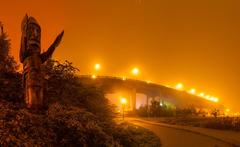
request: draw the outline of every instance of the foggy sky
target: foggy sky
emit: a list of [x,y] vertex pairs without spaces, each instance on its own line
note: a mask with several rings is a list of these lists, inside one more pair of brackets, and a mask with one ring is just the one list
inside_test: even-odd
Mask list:
[[140,75],[136,78],[144,80],[149,80],[166,85],[174,85],[179,82],[183,83],[187,89],[196,88],[197,92],[203,92],[220,98],[220,102],[224,104],[231,109],[235,108],[240,111],[239,103],[240,63],[240,8],[239,10],[240,2],[237,0],[201,0],[197,1],[187,0],[168,0],[164,1],[158,0],[50,0],[33,1],[27,0],[6,0],[1,2],[0,17],[11,40],[11,52],[18,62],[18,53],[20,45],[21,25],[22,19],[26,13],[35,17],[42,27],[42,50],[46,50],[61,30],[65,29],[65,35],[60,45],[56,50],[54,54],[54,58],[62,61],[67,60],[72,61],[80,70],[80,74],[93,74],[93,64],[100,63],[102,68],[99,74],[104,75],[131,76],[130,71],[132,67],[137,66],[140,70]]

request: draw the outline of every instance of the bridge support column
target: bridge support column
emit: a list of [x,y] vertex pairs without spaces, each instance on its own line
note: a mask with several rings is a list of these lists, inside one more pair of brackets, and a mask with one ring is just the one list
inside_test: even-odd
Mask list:
[[136,110],[136,90],[134,87],[131,91],[131,95],[132,109],[134,113]]

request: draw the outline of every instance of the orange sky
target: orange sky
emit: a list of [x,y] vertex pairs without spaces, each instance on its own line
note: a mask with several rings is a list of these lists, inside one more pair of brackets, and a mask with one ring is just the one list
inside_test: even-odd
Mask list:
[[204,92],[219,97],[221,101],[229,107],[237,109],[240,104],[239,100],[240,66],[240,17],[239,0],[220,0],[216,1],[202,0],[195,1],[189,0],[168,0],[166,1],[156,0],[48,0],[34,1],[28,0],[6,0],[1,2],[0,19],[4,24],[7,32],[12,42],[12,53],[18,62],[18,54],[20,43],[20,37],[21,33],[20,26],[22,19],[26,13],[35,17],[42,27],[42,44],[43,50],[47,48],[61,30],[65,29],[65,35],[61,44],[55,51],[54,58],[64,61],[66,59],[73,62],[80,70],[82,74],[89,74],[93,72],[93,64],[98,62],[102,65],[101,74],[106,75],[124,75],[129,76],[131,67],[136,66],[140,67],[141,73],[138,78],[154,81],[164,84],[171,85],[181,82],[188,88],[194,87],[200,92]]

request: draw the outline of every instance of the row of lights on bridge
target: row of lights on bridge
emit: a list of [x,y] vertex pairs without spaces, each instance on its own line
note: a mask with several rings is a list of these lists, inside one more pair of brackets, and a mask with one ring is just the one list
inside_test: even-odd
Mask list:
[[[219,101],[219,98],[213,96],[207,95],[206,94],[202,92],[198,94],[197,95],[196,89],[193,88],[191,89],[187,92],[193,95],[196,95],[200,97],[216,103]],[[137,76],[140,72],[139,68],[135,67],[133,69],[132,67],[131,73],[135,76]],[[184,90],[184,85],[182,83],[178,83],[174,88],[178,90]],[[101,68],[101,65],[98,63],[94,65],[94,69],[96,70],[97,73]],[[121,103],[124,105],[126,105],[127,101],[126,98],[121,98]],[[230,111],[230,109],[226,109],[225,112],[227,115]],[[94,73],[92,76],[93,79],[96,79],[97,77]],[[127,79],[124,75],[121,79],[125,81]],[[146,83],[152,83],[152,81],[148,80],[147,79]],[[169,87],[171,86],[166,86]]]
[[[214,102],[218,102],[219,100],[219,98],[213,96],[207,95],[206,95],[202,92],[197,95],[198,96]],[[140,71],[139,72],[139,68],[135,67],[134,67],[131,72],[132,74],[136,76],[138,75]],[[182,83],[178,83],[175,88],[178,90],[183,90],[184,87]],[[98,63],[94,65],[94,69],[96,70],[97,73],[101,68],[101,65]],[[188,91],[188,92],[193,95],[196,95],[196,89],[193,88]],[[93,79],[96,79],[97,77],[94,73],[92,76]],[[122,80],[126,80],[127,79],[124,75],[122,78]],[[150,83],[152,82],[149,80],[145,82]],[[171,86],[166,86],[169,87]]]
[[[137,76],[139,73],[139,69],[136,67],[134,67],[131,72],[133,75]],[[98,63],[94,65],[94,68],[97,73],[101,68],[101,65]],[[96,79],[97,77],[94,73],[92,76],[93,79]],[[126,80],[126,77],[124,76],[123,75],[122,80]]]
[[[197,95],[197,96],[201,97],[214,102],[218,102],[219,100],[219,98],[212,96],[208,95],[204,95],[206,94],[202,92]],[[178,83],[176,86],[176,89],[181,90],[183,90],[184,87],[182,83]],[[196,95],[196,89],[193,88],[188,91],[188,92],[193,95]]]

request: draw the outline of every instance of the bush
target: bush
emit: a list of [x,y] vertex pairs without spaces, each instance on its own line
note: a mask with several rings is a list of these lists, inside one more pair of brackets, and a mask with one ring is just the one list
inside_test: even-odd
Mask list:
[[0,72],[0,99],[2,99],[7,100],[7,101],[16,103],[17,102],[23,102],[24,98],[23,97],[22,80],[22,75],[16,72],[17,73],[10,73],[4,72],[6,73]]
[[1,101],[0,103],[1,107],[0,108],[1,112],[0,117],[0,145],[7,146],[5,145],[19,146],[21,145],[28,146],[84,146],[88,145],[89,146],[117,146],[118,144],[109,133],[105,132],[105,129],[101,126],[105,126],[92,114],[76,107],[69,107],[63,106],[57,103],[53,104],[49,107],[48,115],[44,114],[35,114],[29,113],[29,111],[23,108],[19,107],[14,109],[14,106],[5,102]]
[[240,131],[240,117],[216,117],[218,118],[213,118],[208,120],[205,124],[203,124],[204,127],[217,129],[224,130],[229,130]]
[[175,114],[175,109],[171,108],[168,108],[167,105],[163,104],[161,104],[161,106],[159,101],[151,101],[151,106],[150,104],[147,108],[147,106],[142,106],[137,110],[137,114],[142,117],[147,117],[145,116],[153,117],[157,117],[170,116],[174,116]]
[[78,70],[77,68],[73,67],[71,62],[66,61],[63,63],[53,60],[49,60],[46,65],[44,69],[45,73],[45,78],[46,76],[48,81],[47,84],[46,95],[44,96],[48,98],[48,103],[50,104],[55,102],[59,102],[65,105],[70,105],[78,107],[84,108],[88,111],[93,113],[101,120],[106,119],[104,120],[109,120],[111,121],[113,117],[113,108],[105,97],[103,92],[99,89],[95,87],[91,86],[83,85],[80,80],[76,75],[76,73]]

